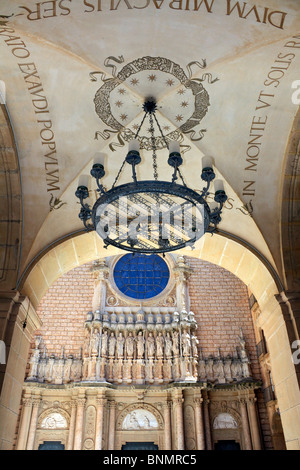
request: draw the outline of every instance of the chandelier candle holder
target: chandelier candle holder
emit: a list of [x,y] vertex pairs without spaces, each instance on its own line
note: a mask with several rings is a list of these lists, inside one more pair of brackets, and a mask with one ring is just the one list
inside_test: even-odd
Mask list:
[[[156,116],[157,105],[153,98],[148,98],[143,105],[144,115],[134,139],[129,142],[128,151],[111,188],[106,191],[100,181],[105,175],[105,155],[100,153],[95,155],[93,166],[90,172],[91,176],[96,179],[99,196],[92,208],[86,201],[89,195],[89,175],[81,175],[75,195],[79,198],[81,206],[79,217],[88,231],[95,230],[103,240],[105,247],[112,245],[126,251],[149,254],[154,253],[162,253],[178,250],[189,246],[193,247],[196,241],[207,232],[212,234],[221,220],[221,214],[223,206],[227,199],[222,180],[215,180],[212,157],[206,156],[202,158],[202,166],[201,179],[207,183],[200,194],[188,187],[183,178],[180,168],[183,162],[178,141],[167,140],[163,134]],[[152,152],[153,180],[138,180],[136,168],[142,161],[140,150],[142,146],[138,136],[146,118],[149,117]],[[157,170],[157,146],[156,142],[154,124],[156,125],[163,142],[169,153],[168,164],[174,169],[170,181],[159,181]],[[121,185],[116,185],[126,163],[132,168],[132,181]],[[215,193],[214,202],[209,205],[206,200],[213,180]],[[180,184],[176,181],[181,180]]]

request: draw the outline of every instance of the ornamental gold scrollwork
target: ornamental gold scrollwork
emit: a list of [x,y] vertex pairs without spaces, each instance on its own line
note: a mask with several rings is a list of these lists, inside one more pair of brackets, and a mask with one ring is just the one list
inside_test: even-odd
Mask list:
[[[115,115],[112,110],[111,103],[111,93],[126,81],[130,79],[130,85],[138,90],[139,83],[144,72],[149,72],[148,79],[155,82],[157,73],[163,73],[166,78],[165,82],[166,86],[172,86],[175,82],[180,85],[182,94],[188,90],[193,97],[193,113],[182,123],[182,118],[178,121],[180,125],[174,130],[164,136],[168,139],[175,140],[182,143],[184,134],[190,134],[190,140],[195,141],[201,140],[204,136],[206,129],[200,129],[197,134],[194,129],[206,115],[209,105],[209,95],[203,85],[205,81],[210,84],[215,83],[219,78],[213,79],[212,75],[208,73],[203,74],[201,78],[193,78],[192,67],[196,65],[200,69],[206,68],[206,60],[190,62],[187,66],[187,74],[183,68],[171,60],[163,57],[153,57],[147,56],[138,58],[127,64],[117,73],[117,66],[112,64],[112,61],[118,64],[123,64],[124,60],[123,56],[116,57],[110,56],[105,60],[104,65],[112,68],[112,77],[107,78],[105,73],[101,72],[90,72],[91,81],[97,81],[95,75],[99,73],[103,84],[96,92],[94,100],[96,114],[108,127],[101,132],[97,131],[95,134],[95,139],[99,136],[105,140],[109,139],[111,134],[116,134],[117,142],[113,142],[109,146],[112,151],[116,151],[116,147],[121,147],[134,138],[135,132],[127,127],[124,127],[124,123],[120,121],[120,117]],[[151,150],[153,144],[150,137],[146,136],[141,136],[140,143],[141,148]],[[156,149],[164,148],[167,145],[162,137],[156,137]],[[191,147],[182,145],[182,152],[187,151]],[[120,88],[119,93],[125,94],[127,90]],[[118,99],[119,107],[123,102]]]

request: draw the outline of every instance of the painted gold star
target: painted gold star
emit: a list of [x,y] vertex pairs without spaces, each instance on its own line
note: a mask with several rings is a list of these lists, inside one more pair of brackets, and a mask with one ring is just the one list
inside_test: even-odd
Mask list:
[[183,95],[185,92],[185,90],[183,89],[179,89],[177,93],[181,95]]
[[130,83],[135,86],[139,83],[139,80],[135,78],[133,78]]
[[118,100],[115,104],[117,107],[120,107],[124,104],[122,102]]
[[187,101],[183,101],[181,104],[181,107],[187,107],[188,106],[188,102]]
[[155,74],[152,74],[148,76],[148,80],[152,82],[156,81],[157,78]]
[[183,120],[183,116],[181,115],[177,115],[175,118],[177,122],[181,122]]
[[169,79],[166,81],[167,86],[171,86],[174,85],[175,82],[173,81],[175,80]]
[[120,88],[119,90],[118,88],[118,93],[122,95],[123,95],[127,92],[126,91],[124,88]]
[[126,114],[121,114],[121,116],[120,117],[122,121],[125,121],[128,117],[128,115]]

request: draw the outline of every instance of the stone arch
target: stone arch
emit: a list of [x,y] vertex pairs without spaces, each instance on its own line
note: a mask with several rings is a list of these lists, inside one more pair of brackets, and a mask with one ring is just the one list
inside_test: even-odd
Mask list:
[[38,429],[42,429],[44,420],[52,416],[57,414],[61,416],[66,422],[66,427],[60,428],[53,428],[54,430],[57,429],[68,429],[69,427],[70,420],[70,416],[68,412],[61,408],[57,407],[52,407],[43,411],[40,415],[38,419],[38,423],[37,427]]
[[217,414],[213,420],[213,429],[234,429],[238,427],[238,423],[237,422],[232,415],[232,413],[222,411]]
[[[299,406],[299,386],[295,366],[291,360],[291,345],[289,337],[287,317],[283,312],[277,299],[284,289],[276,272],[270,263],[252,247],[233,236],[217,233],[212,236],[207,234],[202,237],[196,245],[194,250],[187,249],[178,251],[179,254],[204,260],[226,269],[238,277],[248,288],[255,297],[259,310],[256,320],[256,326],[264,329],[265,336],[268,343],[270,356],[272,360],[272,377],[276,395],[278,399],[278,405],[281,410],[283,429],[288,429],[292,421],[296,430],[290,440],[296,439],[299,424],[293,422],[297,419],[294,410],[295,406]],[[102,242],[96,232],[85,233],[81,231],[76,235],[57,242],[37,256],[24,273],[19,285],[20,291],[29,297],[34,307],[38,306],[43,296],[54,281],[70,270],[93,260],[118,255],[121,251],[113,247],[103,248]],[[286,403],[284,399],[285,388],[288,383],[295,390],[295,403],[290,408],[286,408]],[[277,329],[274,335],[274,328],[275,323]]]
[[235,429],[238,429],[242,427],[241,417],[237,410],[233,409],[233,408],[226,404],[222,404],[222,406],[217,406],[213,409],[212,409],[210,418],[211,420],[212,428],[217,417],[222,414],[227,414],[231,416],[237,424],[237,428]]
[[147,403],[141,402],[143,403],[135,403],[131,404],[122,410],[119,414],[117,418],[116,425],[116,429],[119,430],[123,430],[122,426],[125,419],[129,414],[135,411],[139,410],[143,410],[147,411],[153,415],[157,422],[158,426],[155,430],[160,430],[164,428],[164,421],[162,416],[158,410],[153,406]]
[[[13,129],[8,110],[3,98],[0,97],[0,157],[1,179],[1,243],[0,278],[2,291],[14,289],[16,285],[20,262],[22,239],[22,227],[23,223],[22,218],[22,190],[20,168],[18,152]],[[2,91],[5,85],[2,81]]]
[[[54,281],[71,269],[96,259],[121,254],[121,250],[111,247],[104,249],[101,240],[95,231],[87,233],[80,233],[76,236],[65,240],[53,245],[36,257],[24,273],[19,287],[31,300],[36,308],[44,294]],[[193,251],[189,249],[179,250],[178,254],[199,258],[222,267],[233,273],[245,283],[254,295],[261,308],[280,291],[280,283],[275,273],[267,262],[252,252],[246,245],[242,245],[240,242],[219,234],[211,235],[206,234],[198,243]]]
[[285,288],[291,291],[299,292],[300,286],[300,255],[299,250],[295,249],[298,246],[300,229],[299,231],[300,213],[299,209],[300,167],[300,107],[293,122],[292,130],[289,137],[287,147],[285,158],[285,165],[282,178],[281,211],[281,234],[282,268],[284,275]]

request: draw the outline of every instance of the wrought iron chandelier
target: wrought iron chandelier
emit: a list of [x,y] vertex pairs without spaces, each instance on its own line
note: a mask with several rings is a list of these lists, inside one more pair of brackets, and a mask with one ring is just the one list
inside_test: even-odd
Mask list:
[[[95,159],[90,174],[96,179],[99,196],[92,208],[85,201],[89,195],[89,190],[86,183],[80,183],[75,193],[80,201],[81,207],[79,215],[87,231],[95,230],[103,240],[105,247],[112,245],[126,251],[141,253],[162,253],[178,250],[188,246],[193,247],[195,242],[206,232],[213,233],[221,220],[221,214],[223,206],[227,199],[222,180],[215,180],[214,185],[215,193],[213,202],[210,206],[207,201],[211,183],[215,178],[213,167],[213,161],[211,157],[203,157],[201,179],[207,183],[200,194],[188,187],[183,178],[180,168],[183,162],[178,141],[166,140],[156,116],[157,105],[153,98],[148,98],[143,105],[144,115],[134,138],[129,144],[128,152],[119,170],[111,189],[106,190],[100,181],[105,175],[104,158]],[[146,118],[149,117],[152,152],[153,170],[154,174],[152,180],[138,180],[135,167],[141,163],[139,134]],[[157,147],[155,135],[154,122],[156,124],[164,144],[169,150],[168,164],[173,168],[173,173],[170,181],[159,181],[157,170]],[[121,173],[126,163],[132,166],[132,181],[121,185],[117,185]],[[180,179],[181,183],[176,182]]]

